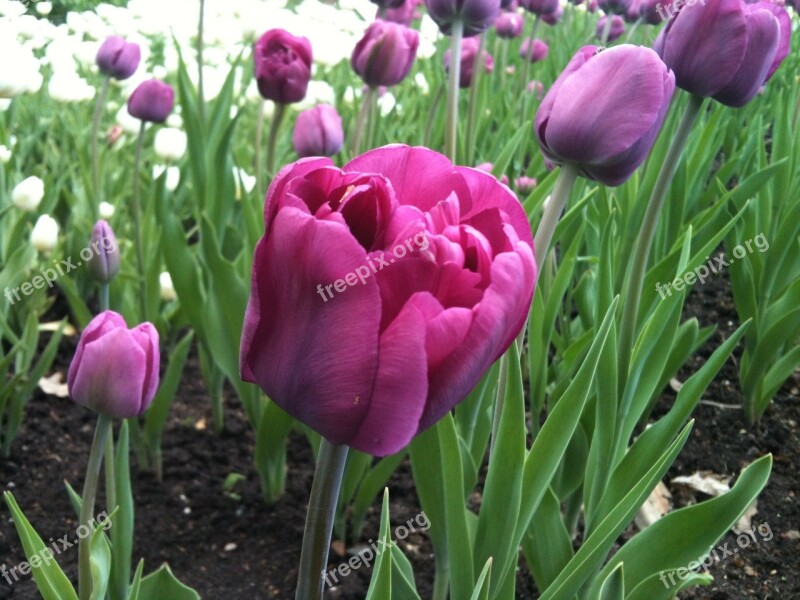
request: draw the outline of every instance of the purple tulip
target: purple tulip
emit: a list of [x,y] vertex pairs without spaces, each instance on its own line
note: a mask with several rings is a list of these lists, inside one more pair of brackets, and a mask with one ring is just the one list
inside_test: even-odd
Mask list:
[[68,390],[73,401],[112,418],[131,418],[141,415],[150,405],[158,387],[160,357],[158,332],[151,323],[143,323],[129,330],[122,316],[112,311],[103,311],[88,324],[81,337],[68,372]]
[[520,0],[520,5],[527,11],[540,16],[546,14],[550,14],[556,11],[560,3],[559,0]]
[[381,18],[386,21],[394,22],[406,26],[410,26],[413,21],[422,17],[422,13],[418,10],[419,4],[424,4],[423,0],[406,0],[395,8],[379,9],[375,19]]
[[293,143],[295,150],[300,157],[317,156],[332,156],[341,150],[344,137],[341,118],[334,107],[329,105],[320,105],[304,111],[298,115],[293,135]]
[[514,12],[502,12],[495,21],[494,26],[498,37],[508,39],[512,39],[520,36],[523,30],[524,22],[521,14]]
[[526,176],[519,176],[514,182],[515,187],[519,193],[523,194],[527,194],[531,192],[538,184],[537,179]]
[[257,383],[276,404],[335,444],[345,444],[378,457],[397,452],[466,397],[489,367],[509,347],[527,319],[536,273],[530,225],[519,200],[493,177],[475,169],[455,166],[444,156],[425,148],[393,145],[366,152],[338,170],[329,159],[303,159],[282,169],[270,186],[265,207],[265,234],[254,251],[251,294],[243,327],[240,360],[242,379]]
[[528,60],[533,63],[535,63],[545,59],[549,52],[549,48],[546,42],[539,39],[529,40],[531,39],[525,39],[521,44],[519,53],[521,58]]
[[430,17],[434,20],[444,35],[450,35],[453,22],[460,21],[463,26],[463,36],[469,37],[482,33],[493,24],[500,11],[500,0],[425,0]]
[[163,123],[172,111],[174,104],[174,91],[172,87],[156,78],[145,81],[138,85],[127,101],[128,111],[130,115],[141,120],[156,123]]
[[662,16],[663,9],[662,5],[664,0],[640,0],[638,7],[640,17],[647,23],[651,25],[659,25],[664,19],[665,15]]
[[92,231],[91,246],[92,254],[87,263],[90,274],[101,283],[108,283],[119,273],[120,263],[120,257],[116,237],[109,224],[104,220],[98,220]]
[[[461,49],[461,59],[459,77],[459,88],[468,88],[471,84],[474,67],[480,44],[477,38],[466,38],[462,40]],[[485,72],[488,73],[492,72],[494,65],[493,57],[485,50],[481,53]],[[444,63],[445,71],[449,72],[451,60],[451,53],[449,49],[444,53]]]
[[541,81],[537,80],[531,80],[528,84],[526,89],[528,93],[534,94],[538,101],[543,99],[545,89],[544,85]]
[[535,133],[545,157],[557,164],[569,163],[578,167],[582,175],[613,187],[623,183],[646,158],[662,125],[675,88],[675,76],[651,49],[625,44],[601,51],[595,46],[586,46],[579,50],[545,96],[535,118]]
[[263,98],[282,104],[299,102],[305,98],[309,81],[311,76],[312,56],[311,44],[307,38],[295,36],[282,29],[271,29],[262,35],[254,46],[254,73],[259,92]]
[[96,64],[101,72],[118,80],[125,80],[134,74],[138,67],[141,59],[141,52],[138,44],[126,42],[123,38],[116,36],[109,36],[101,45],[96,55]]
[[419,42],[419,36],[417,32],[403,25],[377,19],[369,26],[361,40],[357,44],[351,56],[351,66],[368,86],[373,87],[397,85],[407,76],[414,62]]
[[599,7],[598,0],[587,0],[586,3],[586,8],[587,12],[592,13],[598,12],[597,11]]
[[395,9],[400,8],[403,4],[405,0],[369,0],[373,3],[377,5],[380,11],[388,9]]
[[597,5],[607,14],[624,15],[629,10],[632,0],[599,0]]
[[554,26],[560,22],[563,16],[563,7],[559,4],[556,9],[556,10],[551,13],[543,14],[539,17],[543,22],[551,26]]
[[625,31],[625,26],[624,19],[618,15],[607,15],[600,18],[596,27],[596,37],[601,40],[605,30],[608,19],[611,18],[611,24],[608,32],[608,36],[606,42],[613,42],[622,36]]
[[728,106],[739,107],[749,102],[778,67],[787,53],[790,42],[790,30],[788,16],[784,18],[785,9],[768,2],[746,4],[741,0],[706,0],[704,4],[680,7],[657,39],[654,48],[675,73],[677,86],[700,97],[711,97]]

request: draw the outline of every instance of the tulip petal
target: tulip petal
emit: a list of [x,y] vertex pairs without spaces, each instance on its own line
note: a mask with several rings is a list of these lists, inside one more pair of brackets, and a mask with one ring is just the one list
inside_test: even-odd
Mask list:
[[146,368],[143,387],[142,406],[140,410],[140,414],[147,408],[154,397],[158,388],[159,382],[159,373],[158,369],[160,364],[159,337],[157,329],[149,323],[143,323],[130,330],[132,336],[142,349],[145,354],[146,359],[145,364]]
[[[328,158],[319,158],[315,157],[302,159],[284,167],[279,171],[270,186],[266,197],[264,210],[265,226],[267,231],[269,231],[272,219],[280,206],[284,195],[285,188],[295,180],[311,173],[318,169],[332,166],[333,162]],[[330,176],[333,177],[336,171],[332,169],[334,173]]]
[[70,395],[74,397],[72,390],[77,373],[78,367],[81,364],[84,351],[86,345],[102,337],[114,329],[121,328],[127,328],[127,324],[121,315],[113,311],[104,311],[95,317],[87,326],[82,334],[74,356],[68,371],[68,387]]

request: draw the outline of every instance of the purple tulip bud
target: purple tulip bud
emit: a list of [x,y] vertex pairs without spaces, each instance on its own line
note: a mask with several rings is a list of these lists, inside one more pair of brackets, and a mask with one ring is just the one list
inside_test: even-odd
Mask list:
[[547,57],[549,50],[548,44],[539,39],[531,40],[526,38],[521,44],[519,53],[521,58],[526,59],[533,63],[539,62]]
[[259,92],[263,98],[282,104],[298,102],[305,98],[309,81],[311,76],[312,56],[311,44],[307,38],[294,36],[283,29],[272,29],[263,34],[255,44],[253,52],[254,60],[254,72]]
[[618,15],[607,15],[600,18],[596,27],[596,37],[601,40],[606,28],[608,19],[611,18],[611,24],[608,32],[608,36],[606,42],[613,42],[622,36],[625,31],[625,24],[623,18]]
[[418,9],[419,5],[424,3],[423,0],[407,0],[395,8],[378,9],[378,13],[376,17],[384,20],[394,22],[402,25],[409,26],[414,20],[422,17],[422,13]]
[[790,36],[788,22],[781,16],[785,9],[767,2],[746,5],[742,0],[707,0],[702,4],[680,7],[656,40],[654,47],[664,61],[675,73],[677,85],[690,93],[703,97],[711,97],[728,106],[741,107],[750,101],[782,61],[781,54],[788,51]]
[[73,401],[112,418],[131,418],[141,415],[150,405],[158,387],[160,358],[158,332],[151,323],[143,323],[129,330],[122,316],[112,311],[105,311],[93,318],[82,334],[68,372],[68,390]]
[[541,81],[533,80],[528,83],[527,88],[528,93],[534,94],[538,100],[542,100],[544,93],[545,89],[544,85]]
[[98,220],[92,231],[91,246],[92,253],[91,258],[87,261],[90,274],[101,283],[108,283],[119,273],[120,263],[119,251],[115,235],[109,224],[104,220]]
[[502,12],[495,21],[494,26],[498,37],[508,39],[519,37],[523,31],[524,21],[521,14],[514,12]]
[[439,27],[442,33],[449,35],[452,29],[452,24],[458,20],[463,24],[463,36],[469,37],[482,33],[493,24],[500,11],[500,0],[425,0],[429,14]]
[[563,7],[559,4],[556,9],[556,10],[551,13],[541,15],[540,17],[543,22],[551,26],[555,26],[556,24],[560,22],[563,16]]
[[587,12],[592,13],[598,12],[597,11],[599,7],[598,0],[587,0],[586,4],[586,8]]
[[640,17],[647,23],[651,25],[658,25],[663,21],[666,16],[665,13],[662,17],[663,8],[662,4],[664,0],[640,0],[638,7]]
[[599,0],[598,3],[599,7],[608,15],[612,14],[619,15],[624,15],[629,10],[632,0]]
[[569,163],[577,166],[583,176],[613,186],[622,184],[646,158],[662,125],[675,88],[675,77],[651,49],[625,44],[599,52],[597,46],[586,46],[579,50],[545,96],[535,118],[535,133],[545,157],[557,164]]
[[293,143],[295,150],[300,157],[319,156],[332,156],[341,150],[343,143],[343,131],[341,118],[334,107],[329,105],[320,105],[304,111],[298,115],[293,135]]
[[397,85],[407,76],[414,62],[419,42],[418,32],[396,23],[376,19],[367,29],[364,35],[355,47],[351,57],[351,66],[369,87],[373,87]]
[[520,5],[526,10],[540,16],[546,14],[550,14],[556,11],[559,5],[559,0],[520,0]]
[[517,191],[522,194],[527,194],[531,192],[538,184],[538,179],[525,176],[520,176],[515,180],[514,184]]
[[378,6],[380,10],[391,9],[395,9],[400,8],[403,4],[405,0],[369,0]]
[[141,52],[138,44],[126,42],[123,38],[116,36],[109,36],[100,47],[96,56],[96,63],[101,72],[110,77],[120,80],[125,80],[134,74],[138,67],[141,59]]
[[[465,88],[470,86],[472,78],[475,62],[480,44],[477,38],[466,38],[462,40],[461,49],[461,58],[459,84],[459,88]],[[494,65],[493,58],[485,49],[482,53],[482,58],[485,72],[488,73],[492,72]],[[449,49],[445,52],[444,59],[445,70],[449,72],[451,57],[451,53]]]
[[[488,162],[477,164],[475,168],[479,170],[487,173],[492,174],[494,167],[493,163]],[[500,183],[507,186],[509,185],[509,180],[507,175],[503,174],[499,179]]]
[[128,111],[130,115],[141,120],[156,123],[163,123],[172,111],[174,104],[174,91],[171,86],[157,79],[152,79],[141,82],[128,99]]

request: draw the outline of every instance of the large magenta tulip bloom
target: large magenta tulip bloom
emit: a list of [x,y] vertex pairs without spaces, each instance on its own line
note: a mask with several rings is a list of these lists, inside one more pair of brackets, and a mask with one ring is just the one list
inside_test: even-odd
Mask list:
[[272,183],[265,203],[265,234],[255,249],[251,295],[245,318],[241,347],[242,378],[259,384],[278,405],[335,444],[345,444],[377,456],[392,454],[407,445],[415,435],[438,421],[469,393],[492,363],[507,349],[526,321],[534,286],[536,270],[529,221],[516,197],[490,175],[472,168],[454,167],[447,158],[428,149],[395,145],[369,151],[338,170],[329,159],[303,159],[284,168]]

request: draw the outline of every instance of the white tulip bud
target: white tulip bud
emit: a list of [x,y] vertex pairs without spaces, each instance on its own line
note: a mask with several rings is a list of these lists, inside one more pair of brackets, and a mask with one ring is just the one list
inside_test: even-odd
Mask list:
[[31,176],[19,183],[14,189],[12,193],[12,200],[16,207],[23,211],[30,212],[35,211],[43,199],[44,193],[44,183],[39,177]]
[[99,214],[102,219],[107,220],[111,219],[114,215],[115,209],[114,205],[107,202],[101,202],[99,205]]
[[37,13],[42,16],[48,16],[51,12],[53,7],[52,2],[46,1],[38,1],[35,6]]
[[40,216],[35,224],[30,236],[30,243],[40,252],[46,253],[52,251],[57,245],[59,229],[58,223],[51,217],[45,214]]
[[167,272],[162,272],[159,277],[160,289],[160,296],[163,301],[173,301],[177,299],[177,297],[170,274]]
[[157,155],[164,160],[172,162],[176,162],[183,156],[186,151],[187,145],[187,136],[185,132],[179,129],[170,127],[164,127],[157,132],[154,142],[154,148]]

